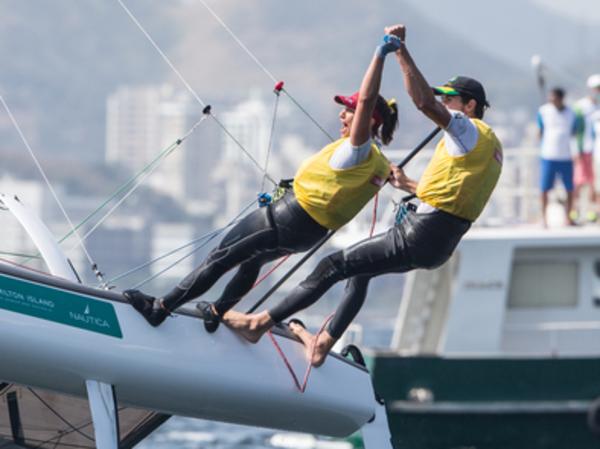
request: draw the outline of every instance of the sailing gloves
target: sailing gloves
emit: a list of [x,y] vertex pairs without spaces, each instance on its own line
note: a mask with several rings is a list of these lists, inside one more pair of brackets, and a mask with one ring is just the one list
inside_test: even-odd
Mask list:
[[383,38],[383,43],[376,48],[376,55],[380,58],[384,59],[387,54],[394,52],[400,48],[403,43],[404,42],[397,37],[398,36],[386,34]]

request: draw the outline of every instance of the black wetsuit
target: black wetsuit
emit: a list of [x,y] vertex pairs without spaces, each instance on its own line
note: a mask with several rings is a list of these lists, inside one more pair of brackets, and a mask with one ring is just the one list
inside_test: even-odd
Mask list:
[[435,268],[447,261],[464,234],[470,228],[471,222],[442,211],[438,210],[428,213],[420,214],[410,211],[400,223],[386,232],[364,240],[344,250],[336,252],[322,259],[312,273],[292,291],[286,299],[268,311],[274,322],[280,322],[317,301],[324,293],[338,281],[349,278],[342,303],[328,326],[328,333],[336,339],[340,337],[357,314],[365,299],[370,278],[383,274],[404,272],[418,268]]
[[201,265],[182,280],[179,285],[164,297],[163,303],[166,308],[173,310],[190,300],[200,296],[216,283],[221,276],[234,267],[239,266],[238,270],[214,305],[217,311],[221,316],[238,302],[252,287],[257,279],[262,265],[288,254],[306,251],[319,241],[329,230],[317,223],[298,203],[291,189],[281,199],[265,207],[259,208],[247,216],[229,231],[218,246],[212,251]]

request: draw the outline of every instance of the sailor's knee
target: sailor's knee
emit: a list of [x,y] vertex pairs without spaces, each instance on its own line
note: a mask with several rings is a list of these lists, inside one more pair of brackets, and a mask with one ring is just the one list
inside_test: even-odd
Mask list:
[[341,252],[336,252],[322,259],[317,265],[315,269],[305,281],[308,285],[315,282],[322,282],[324,281],[335,282],[343,278],[343,256]]
[[243,263],[239,267],[238,272],[239,276],[250,277],[258,276],[261,268],[262,264],[257,261],[251,261]]
[[365,290],[368,288],[368,285],[371,278],[372,277],[364,275],[362,276],[355,276],[349,279],[345,287],[347,292],[357,292]]

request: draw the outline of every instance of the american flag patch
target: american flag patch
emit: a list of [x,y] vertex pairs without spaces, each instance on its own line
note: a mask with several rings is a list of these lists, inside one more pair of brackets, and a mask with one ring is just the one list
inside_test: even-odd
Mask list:
[[379,187],[382,187],[385,183],[384,179],[376,175],[371,178],[370,183]]
[[497,148],[496,148],[494,152],[494,158],[501,166],[503,162],[503,155],[501,150]]

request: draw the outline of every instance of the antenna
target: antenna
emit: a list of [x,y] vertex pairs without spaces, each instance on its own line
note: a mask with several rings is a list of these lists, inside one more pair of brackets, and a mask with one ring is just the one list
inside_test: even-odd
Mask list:
[[546,69],[539,54],[534,54],[531,58],[531,65],[533,70],[536,77],[536,80],[540,95],[541,103],[545,103],[546,99],[546,80],[545,73]]

